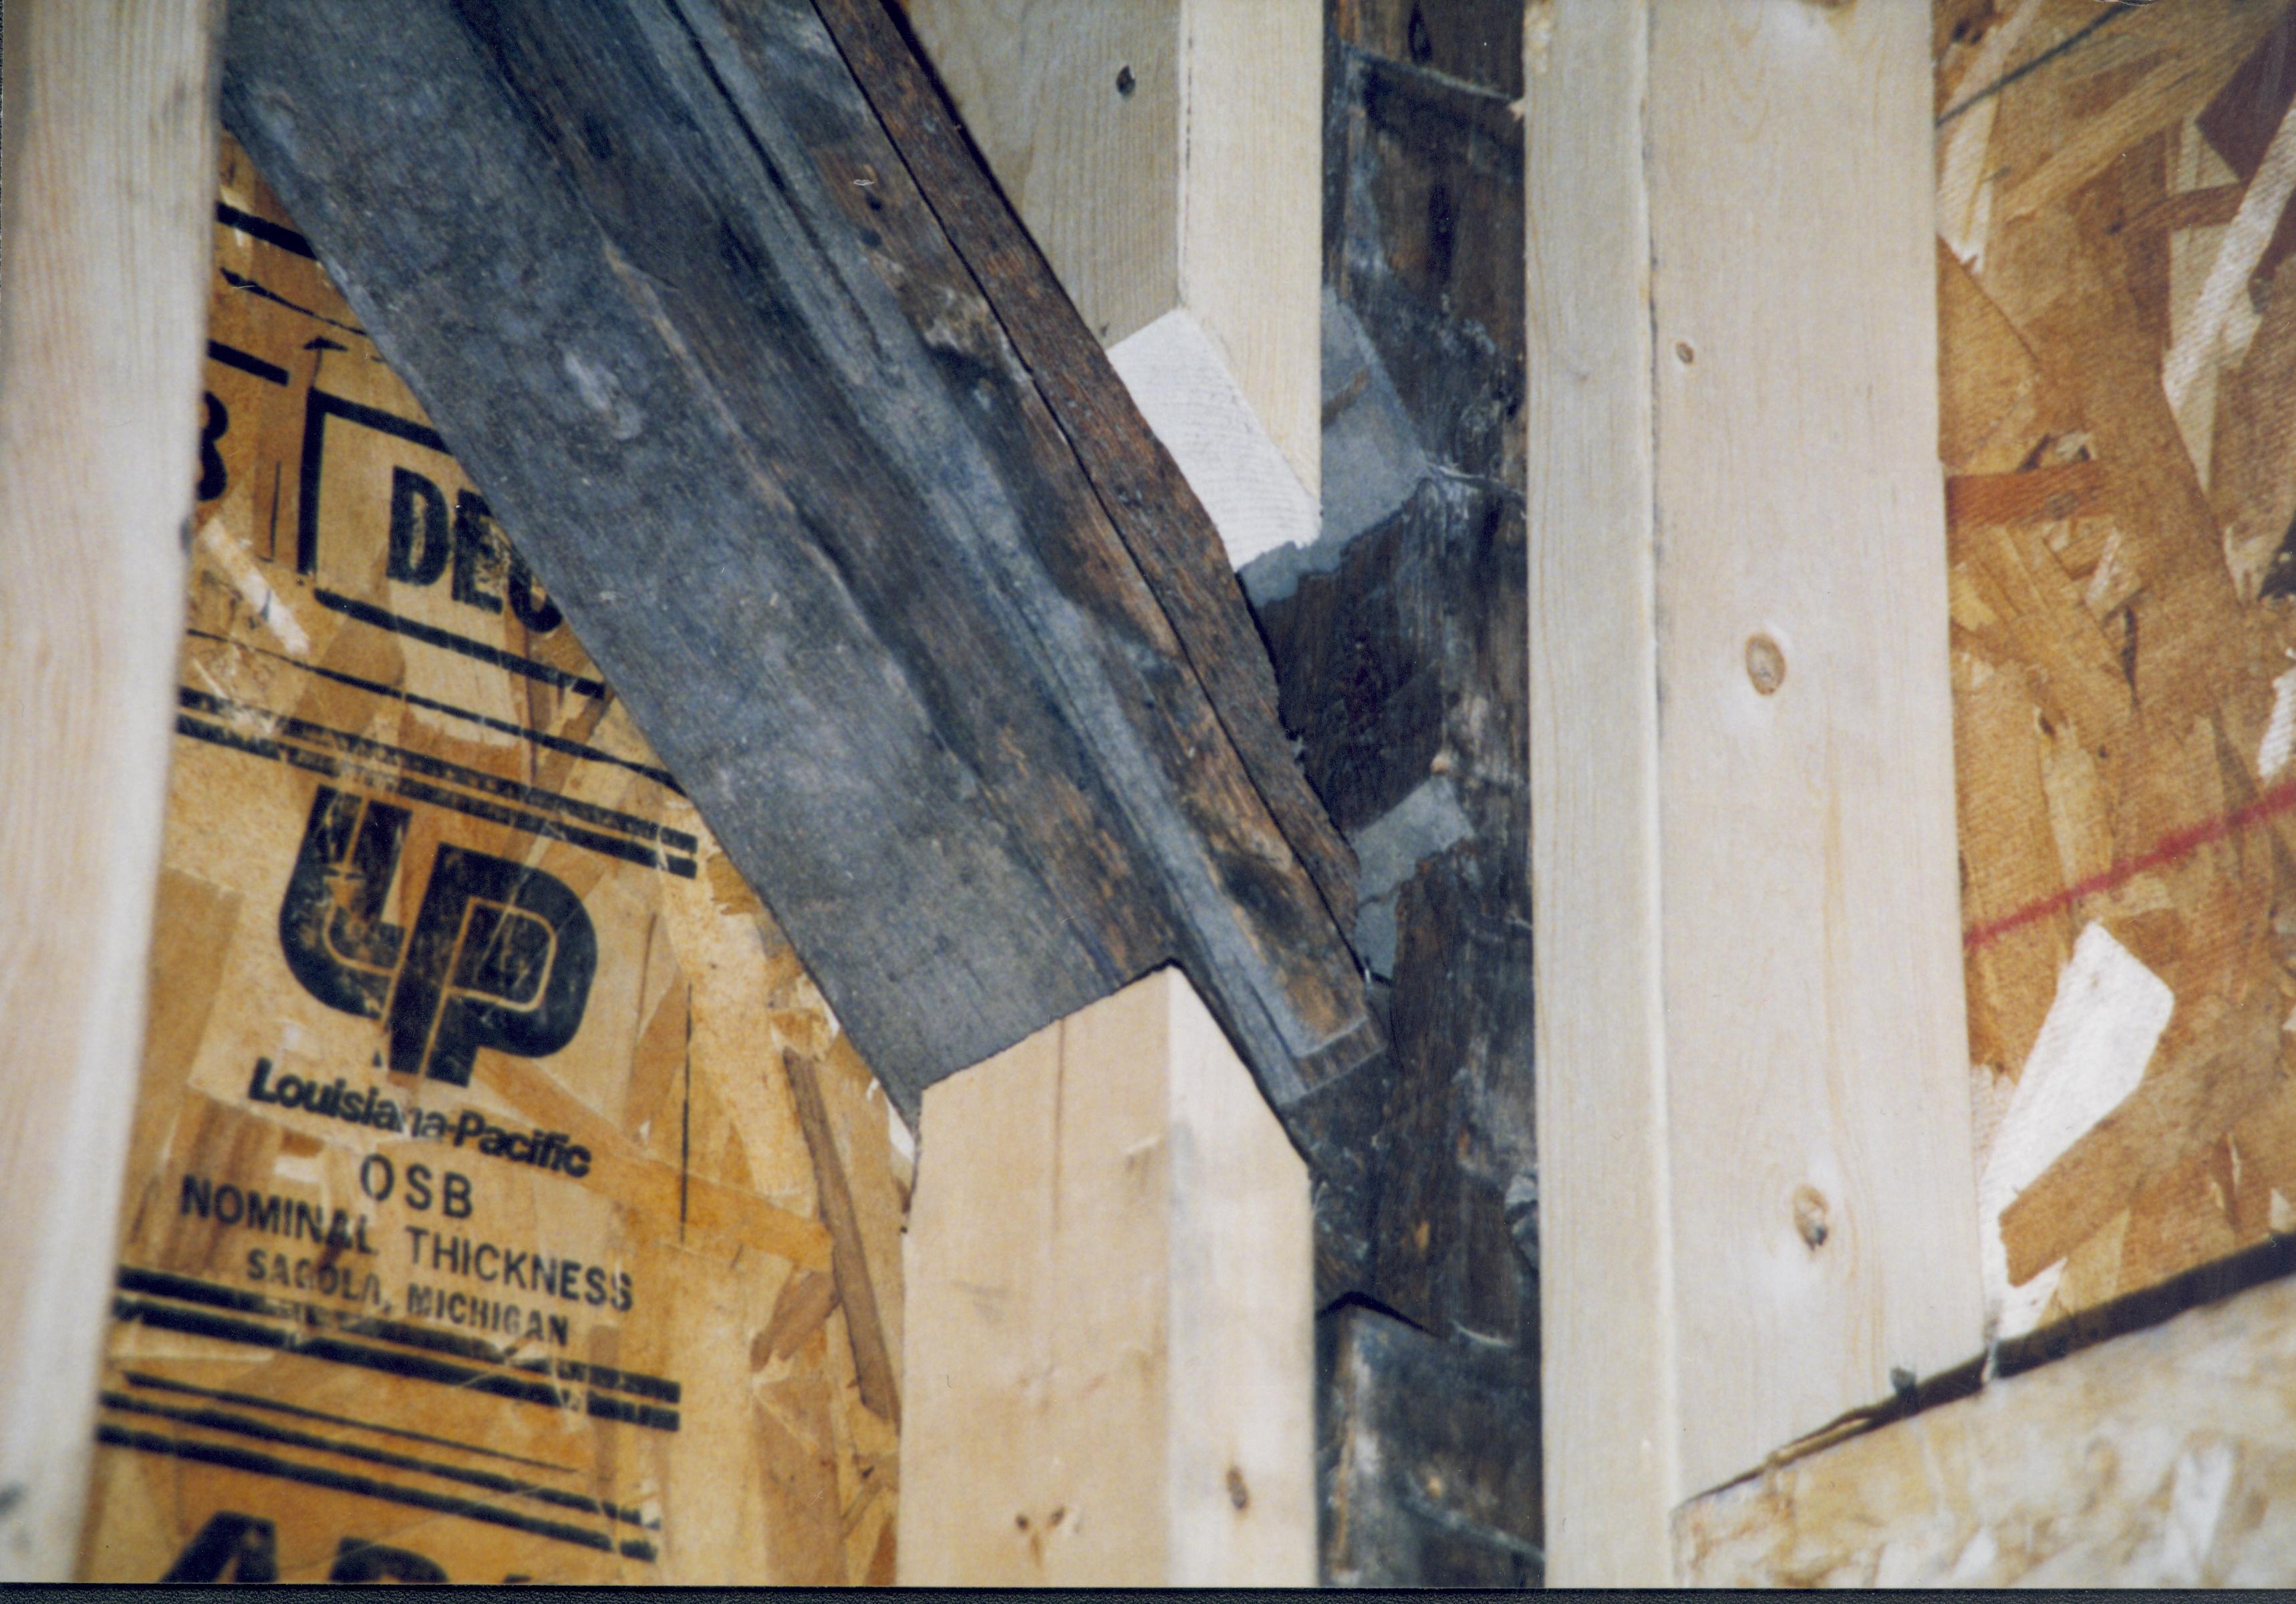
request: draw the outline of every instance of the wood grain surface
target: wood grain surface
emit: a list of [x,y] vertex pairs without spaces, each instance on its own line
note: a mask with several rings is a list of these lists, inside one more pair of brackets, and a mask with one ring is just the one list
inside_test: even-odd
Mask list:
[[1664,1514],[1681,1479],[1667,1211],[1665,1029],[1661,985],[1656,683],[1651,673],[1656,606],[1650,323],[1643,279],[1649,254],[1642,112],[1648,88],[1647,6],[1565,1],[1541,72],[1529,76],[1526,100],[1529,413],[1531,880],[1538,927],[1569,922],[1578,939],[1535,944],[1540,1263],[1546,1289],[1541,1363],[1548,1573],[1556,1581],[1663,1582]]
[[1964,1360],[1980,1347],[1970,1133],[1964,1104],[1943,512],[1935,458],[1937,346],[1924,31],[1913,8],[1769,4],[1745,11],[1670,1],[1653,12],[1649,123],[1654,355],[1660,896],[1684,1494],[1734,1476],[1783,1441],[1890,1390],[1893,1372],[1925,1374]]
[[5,209],[0,209],[0,1579],[54,1582],[68,1578],[82,1517],[94,1383],[119,1183],[133,1101],[166,784],[171,651],[181,623],[184,524],[206,300],[207,211],[212,172],[216,7],[164,0],[20,0],[5,13]]
[[870,101],[938,221],[992,306],[1093,486],[1102,509],[1147,581],[1259,793],[1343,930],[1354,918],[1354,858],[1307,784],[1275,709],[1275,688],[1215,528],[1186,479],[1144,420],[1095,334],[980,164],[951,137],[957,119],[882,5],[865,0],[819,0],[818,8],[857,70]]
[[1312,1230],[1306,1170],[1186,979],[1167,969],[927,1091],[915,1210],[906,1244],[911,1322],[900,1576],[905,1586],[1308,1587],[1316,1573]]
[[1319,1452],[1324,1480],[1324,1586],[1331,1587],[1536,1588],[1544,1565],[1538,1396],[1521,1379],[1517,1356],[1494,1346],[1447,1343],[1363,1304],[1352,1304],[1323,1316],[1317,1330],[1328,1391],[1319,1416]]
[[905,0],[907,18],[976,148],[1096,337],[1111,348],[1179,308],[1205,331],[1283,461],[1312,498],[1320,476],[1316,257],[1320,228],[1322,8],[1316,0]]
[[1532,438],[1532,732],[1543,1267],[1552,1581],[1664,1582],[1663,1519],[1675,1502],[1754,1466],[1777,1445],[1979,1351],[1982,1341],[1970,1128],[1963,1099],[1943,508],[1934,460],[1936,331],[1924,18],[1910,8],[1654,0],[1646,19],[1565,0],[1528,37]]
[[1347,943],[1239,750],[1248,745],[1169,590],[1118,537],[1058,416],[919,189],[811,5],[420,5],[384,12],[334,0],[253,0],[233,12],[224,111],[344,281],[348,297],[504,519],[608,675],[795,944],[898,1102],[1169,959],[1188,968],[1278,1107],[1356,1068],[1378,1044]]

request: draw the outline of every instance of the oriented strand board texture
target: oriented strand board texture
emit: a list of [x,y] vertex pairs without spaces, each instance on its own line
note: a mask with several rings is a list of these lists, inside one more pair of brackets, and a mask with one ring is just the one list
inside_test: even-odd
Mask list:
[[2296,1581],[2296,1399],[2286,1382],[2296,1358],[2296,1281],[2284,1280],[2006,1380],[1697,1501],[1677,1514],[1674,1529],[1682,1583],[1704,1586],[2284,1586]]
[[2282,0],[2186,0],[2141,7],[2065,0],[1941,0],[1935,12],[1942,458],[1948,477],[1955,698],[1971,1057],[1992,1312],[2005,1335],[2150,1285],[2296,1224],[2296,1089],[2288,1081],[2296,984],[2296,13]]
[[196,522],[148,1037],[132,1142],[84,1577],[101,1581],[324,1580],[887,1584],[893,1566],[904,1174],[882,1097],[783,940],[675,786],[236,147],[226,142]]

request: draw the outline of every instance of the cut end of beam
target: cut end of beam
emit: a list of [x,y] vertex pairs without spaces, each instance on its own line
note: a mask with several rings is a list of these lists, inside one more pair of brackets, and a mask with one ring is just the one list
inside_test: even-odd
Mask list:
[[1318,508],[1234,380],[1213,338],[1189,311],[1175,308],[1109,349],[1109,359],[1152,428],[1171,455],[1218,529],[1231,566],[1239,569],[1272,551],[1314,544],[1318,533]]

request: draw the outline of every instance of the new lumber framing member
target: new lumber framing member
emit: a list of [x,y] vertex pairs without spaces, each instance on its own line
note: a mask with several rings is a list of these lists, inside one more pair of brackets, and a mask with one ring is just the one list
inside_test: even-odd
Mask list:
[[430,0],[382,10],[350,0],[247,0],[231,12],[224,115],[343,282],[349,299],[818,979],[857,1045],[912,1118],[924,1087],[1172,961],[1186,970],[1298,1139],[1313,1147],[1308,1105],[1380,1060],[1351,953],[1352,860],[1305,785],[1274,716],[1268,667],[1209,521],[972,154],[879,0],[554,6],[526,0]]
[[1237,569],[1270,550],[1316,541],[1321,451],[1318,253],[1321,179],[1322,0],[907,0],[909,19],[971,137],[1146,416],[1212,517]]
[[60,1581],[70,1575],[85,1488],[121,1165],[137,1083],[152,896],[158,868],[199,393],[214,164],[211,7],[201,0],[19,0],[5,9],[6,133],[0,243],[0,1577]]
[[926,1092],[917,1185],[906,1245],[907,1393],[898,1565],[902,1583],[939,1585],[1312,1585],[1316,1579],[1313,1280],[1308,1174],[1226,1039],[1183,976],[1165,969]]
[[1553,0],[1526,37],[1533,838],[1549,1580],[1562,1584],[1668,1582],[1668,1510],[1833,1420],[1977,1352],[1981,1330],[1958,942],[1943,514],[1939,469],[1928,8],[1787,0]]

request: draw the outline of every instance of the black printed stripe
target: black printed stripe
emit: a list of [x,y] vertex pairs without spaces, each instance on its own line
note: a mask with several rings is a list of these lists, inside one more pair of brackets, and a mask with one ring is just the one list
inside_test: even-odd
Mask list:
[[498,732],[521,737],[547,749],[621,767],[652,780],[679,795],[685,794],[669,772],[578,741],[521,725],[393,686],[301,660],[246,642],[191,627],[186,634],[274,660],[337,683],[406,702],[413,706],[461,718]]
[[[392,1484],[372,1477],[217,1443],[166,1436],[99,1423],[95,1436],[100,1444],[152,1453],[453,1515],[609,1553],[616,1547],[607,1533],[542,1518],[475,1500]],[[652,1563],[659,1555],[652,1543],[627,1540],[619,1549],[625,1555]]]
[[184,686],[179,686],[179,704],[217,716],[239,716],[269,725],[273,732],[304,744],[321,747],[479,790],[546,812],[556,813],[638,839],[659,841],[686,853],[699,850],[697,838],[650,820],[418,752]]
[[[405,1353],[214,1313],[203,1310],[122,1296],[114,1299],[113,1318],[158,1329],[265,1347],[317,1360],[364,1368],[409,1379],[428,1381],[554,1408],[572,1404],[575,1395],[570,1389],[513,1375],[480,1370],[422,1353]],[[678,1412],[626,1403],[591,1390],[585,1398],[590,1414],[668,1432],[679,1431],[682,1422]]]
[[447,632],[326,589],[315,587],[312,594],[323,606],[370,626],[461,654],[585,696],[598,697],[606,692],[603,682],[591,677],[575,675],[554,666],[513,654],[471,638]]
[[493,1373],[420,1354],[397,1352],[218,1314],[132,1297],[118,1297],[114,1303],[114,1318],[173,1331],[268,1348],[317,1360],[372,1370],[404,1379],[428,1381],[555,1409],[573,1401],[565,1389],[521,1377]]
[[679,1428],[680,1418],[676,1412],[644,1404],[632,1404],[593,1390],[586,1396],[586,1410],[590,1415],[661,1430],[675,1431]]
[[489,1447],[321,1411],[256,1395],[210,1387],[139,1371],[122,1370],[119,1376],[132,1387],[193,1396],[249,1408],[255,1408],[325,1424],[389,1436],[516,1463],[563,1475],[579,1475],[577,1469]]
[[217,222],[251,237],[308,259],[316,260],[316,252],[307,239],[298,232],[218,201],[215,210]]
[[493,1492],[527,1498],[581,1513],[603,1516],[625,1524],[658,1531],[660,1522],[649,1522],[637,1511],[580,1494],[524,1481],[498,1473],[429,1461],[360,1444],[334,1439],[214,1408],[172,1408],[110,1390],[100,1395],[102,1405],[114,1410],[247,1437],[282,1447],[307,1448],[397,1469],[411,1470]]
[[285,369],[247,352],[211,339],[207,345],[207,353],[209,359],[275,385],[286,386],[291,377]]
[[564,841],[609,856],[689,879],[697,878],[698,865],[693,857],[668,855],[629,841],[568,825],[357,764],[265,738],[245,735],[180,712],[176,724],[178,733],[256,756],[278,760],[332,779],[352,779],[376,790],[428,803],[541,837]]
[[681,1386],[676,1380],[546,1355],[515,1358],[486,1339],[300,1301],[276,1299],[265,1295],[168,1273],[121,1265],[116,1281],[122,1289],[242,1313],[321,1325],[476,1362],[495,1363],[676,1404],[681,1401]]

